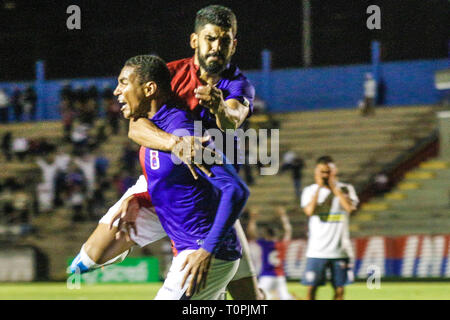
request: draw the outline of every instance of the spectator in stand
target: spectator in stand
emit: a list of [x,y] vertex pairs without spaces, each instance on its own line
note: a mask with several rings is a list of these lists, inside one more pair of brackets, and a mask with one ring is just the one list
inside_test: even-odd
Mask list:
[[25,115],[27,120],[35,120],[36,114],[37,95],[33,87],[32,86],[28,86],[24,92],[23,95],[23,103],[24,113]]
[[76,117],[76,113],[74,109],[73,108],[73,103],[68,99],[65,98],[61,100],[60,106],[60,110],[63,126],[63,132],[64,140],[66,141],[70,141],[71,139],[72,128],[74,120]]
[[92,126],[94,125],[96,120],[99,113],[98,97],[99,95],[97,88],[94,84],[93,84],[88,87],[88,88],[85,93],[86,99],[86,103],[85,105],[86,107],[84,111],[84,118],[83,122],[88,124]]
[[27,138],[22,137],[18,137],[14,139],[13,138],[12,149],[12,150],[15,155],[18,159],[20,161],[24,161],[28,154],[29,150],[29,142]]
[[8,123],[9,121],[9,98],[5,90],[1,89],[0,90],[0,123]]
[[95,156],[90,153],[91,152],[87,152],[80,156],[74,159],[74,163],[80,168],[83,173],[86,183],[86,196],[90,199],[94,192],[96,179],[95,170]]
[[67,190],[65,180],[66,182],[66,176],[68,172],[69,166],[72,160],[70,155],[68,152],[68,146],[60,146],[57,151],[55,158],[55,162],[57,169],[55,180],[54,204],[57,208],[63,204],[62,196]]
[[295,196],[297,203],[300,199],[301,191],[302,171],[305,166],[304,160],[300,157],[293,151],[289,151],[284,154],[280,172],[284,172],[290,169],[294,188]]
[[380,195],[383,194],[388,191],[391,187],[391,185],[389,177],[385,171],[383,171],[375,175],[373,182],[374,188],[376,195]]
[[108,139],[108,137],[106,133],[106,126],[103,124],[101,124],[98,126],[97,127],[94,140],[93,145],[98,148],[99,147]]
[[111,128],[112,134],[115,135],[119,134],[121,114],[120,108],[122,108],[113,94],[113,90],[106,86],[102,94],[104,108],[106,115],[107,121]]
[[66,100],[70,103],[72,104],[74,101],[74,92],[69,82],[64,82],[62,88],[60,91],[60,100]]
[[52,152],[56,149],[54,145],[49,143],[46,138],[40,138],[36,139],[33,139],[29,140],[29,151],[30,155],[35,156],[39,156],[47,154],[50,150]]
[[5,182],[2,186],[0,194],[0,222],[5,224],[9,224],[13,220],[14,208],[14,198],[13,191],[15,187],[15,182],[14,178],[7,178]]
[[88,212],[89,218],[92,221],[96,221],[104,215],[105,209],[106,200],[104,195],[104,191],[106,186],[99,181],[96,181],[94,189],[93,197],[90,199],[88,207],[89,208]]
[[55,198],[55,194],[57,189],[55,184],[57,179],[58,170],[58,166],[55,160],[54,147],[53,148],[49,148],[47,153],[43,157],[39,157],[36,161],[41,170],[42,175],[41,182],[37,185],[37,189],[39,208],[39,212],[46,212],[52,210],[54,204]]
[[129,174],[133,175],[135,173],[137,161],[138,161],[138,148],[137,148],[135,143],[134,143],[129,140],[128,139],[124,146],[122,153],[121,162],[122,167],[121,169]]
[[362,110],[362,115],[365,116],[370,115],[374,115],[375,113],[375,105],[377,94],[377,83],[375,79],[373,77],[372,73],[366,73],[365,77],[364,86],[364,102]]
[[11,131],[7,131],[3,136],[2,139],[2,145],[1,143],[2,152],[5,158],[8,162],[12,160],[12,152],[11,154],[12,146],[12,133]]
[[85,153],[87,148],[89,144],[89,132],[90,126],[86,124],[81,123],[77,123],[71,133],[71,141],[73,145],[73,154],[79,156]]
[[66,200],[72,209],[72,221],[75,222],[84,220],[84,212],[83,208],[86,200],[86,178],[83,173],[81,169],[74,163],[76,162],[71,162],[69,166],[69,170],[66,176],[66,187],[67,189]]
[[20,224],[30,224],[30,220],[31,216],[30,213],[30,209],[31,201],[30,196],[26,190],[24,185],[21,183],[17,183],[14,192],[14,199],[13,204],[15,215],[15,223]]
[[99,148],[95,153],[95,174],[99,183],[103,183],[103,182],[107,177],[107,171],[109,167],[109,161],[107,157],[103,153],[101,148]]
[[13,109],[15,120],[16,122],[20,122],[22,121],[23,109],[23,102],[21,90],[17,87],[15,87],[11,98],[11,104]]

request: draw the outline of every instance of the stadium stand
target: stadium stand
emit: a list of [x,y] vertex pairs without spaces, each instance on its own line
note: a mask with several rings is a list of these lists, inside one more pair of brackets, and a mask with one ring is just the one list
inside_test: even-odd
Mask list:
[[450,178],[450,162],[437,158],[420,164],[419,167],[407,173],[402,181],[391,191],[382,196],[373,198],[367,203],[362,205],[360,212],[355,217],[350,226],[352,233],[362,236],[375,234],[380,235],[392,236],[410,234],[446,234],[450,228],[449,212],[450,208],[450,191],[448,182]]
[[[338,164],[341,180],[352,183],[359,192],[374,174],[378,172],[387,164],[412,147],[421,139],[431,134],[436,127],[435,107],[426,105],[396,108],[392,107],[377,108],[376,115],[369,117],[361,117],[358,111],[348,109],[328,111],[271,114],[271,121],[279,122],[280,134],[280,155],[289,150],[293,150],[305,160],[306,166],[303,170],[303,187],[313,182],[312,170],[316,158],[324,154],[332,155]],[[412,172],[407,181],[382,198],[378,198],[364,205],[356,217],[352,229],[354,234],[363,235],[375,234],[381,230],[385,230],[385,234],[402,234],[414,232],[424,232],[444,230],[445,225],[437,221],[432,225],[440,228],[429,229],[430,223],[424,223],[429,214],[421,212],[419,204],[416,210],[410,210],[412,198],[418,205],[428,193],[432,198],[425,203],[437,209],[432,213],[433,218],[445,215],[442,195],[434,195],[433,188],[441,186],[448,179],[450,172],[448,165],[440,162],[429,162],[423,165],[428,166]],[[81,221],[74,224],[70,219],[66,208],[58,208],[50,213],[34,216],[31,223],[37,232],[14,238],[17,245],[33,245],[49,256],[49,274],[51,280],[61,280],[66,278],[65,270],[68,258],[78,252],[79,248],[96,225],[97,221]],[[301,212],[295,198],[291,177],[287,173],[271,176],[256,176],[256,183],[252,185],[249,206],[256,205],[261,208],[261,221],[271,221],[274,207],[281,204],[287,205],[294,232],[294,238],[304,237],[306,230],[306,217]],[[46,137],[52,142],[59,143],[63,140],[62,122],[50,122],[14,124],[0,127],[0,136],[9,130],[16,136],[22,136],[27,138]],[[108,171],[109,176],[120,168],[121,148],[128,138],[123,134],[111,137],[101,146],[112,164]],[[8,162],[2,157],[0,161],[2,166],[1,177],[29,174],[36,176],[40,173],[34,161],[15,162]],[[112,205],[117,199],[117,195],[112,188],[106,194],[106,206]],[[374,211],[373,206],[389,210],[382,212]],[[392,225],[404,220],[403,228]],[[156,245],[152,253],[158,255],[160,249]],[[142,253],[139,249],[134,251],[133,256]],[[419,179],[418,176],[427,176],[431,179]],[[391,229],[386,229],[385,225],[390,225]],[[245,214],[242,221],[245,225]]]
[[[313,183],[313,170],[317,157],[326,154],[331,155],[335,160],[339,169],[339,179],[353,184],[359,194],[373,175],[381,171],[383,167],[393,161],[402,154],[408,152],[417,142],[431,134],[436,127],[435,106],[412,106],[399,108],[391,107],[377,108],[376,115],[369,117],[361,117],[356,110],[341,110],[310,112],[300,112],[286,113],[274,115],[274,119],[280,123],[280,155],[289,150],[297,152],[305,161],[306,165],[303,171],[303,186]],[[290,211],[290,218],[293,224],[294,237],[304,237],[306,230],[306,216],[302,214],[296,201],[292,184],[288,174],[280,174],[273,176],[258,176],[255,184],[251,189],[250,206],[255,205],[261,207],[261,220],[270,221],[274,205],[280,204],[289,205]]]

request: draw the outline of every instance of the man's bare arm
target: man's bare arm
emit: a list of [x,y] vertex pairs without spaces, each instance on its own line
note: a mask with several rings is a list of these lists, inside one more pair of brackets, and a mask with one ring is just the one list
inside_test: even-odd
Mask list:
[[222,130],[231,129],[235,130],[240,127],[246,118],[249,111],[249,107],[244,105],[235,99],[231,99],[224,102],[222,106],[219,107],[217,111],[215,111],[216,121],[217,126]]
[[346,212],[350,214],[356,210],[356,208],[353,204],[352,200],[342,191],[340,187],[337,186],[336,170],[333,170],[330,176],[329,183],[329,185],[330,189],[335,196],[338,197],[340,204],[344,209]]
[[194,161],[196,153],[208,148],[203,147],[202,143],[207,142],[210,137],[202,137],[186,136],[180,137],[166,132],[160,129],[149,120],[145,118],[140,118],[130,121],[128,137],[135,142],[142,146],[157,150],[171,152],[187,165],[191,173],[195,179],[198,179],[198,175],[194,167],[195,166],[209,176],[211,176],[211,172],[202,163],[198,163]]
[[337,196],[341,205],[347,213],[351,213],[355,211],[357,209],[356,208],[353,204],[352,200],[338,187],[334,185],[335,186],[330,187],[334,195]]
[[280,219],[283,229],[284,232],[283,241],[290,241],[292,238],[292,226],[289,220],[289,218],[284,207],[281,207],[277,209],[277,214],[279,215]]
[[320,185],[317,189],[317,190],[312,199],[307,206],[303,208],[303,210],[307,216],[311,216],[314,214],[317,207],[318,202],[318,198],[320,190]]
[[166,132],[158,128],[154,123],[149,120],[145,118],[140,118],[136,120],[130,120],[129,130],[128,135],[129,138],[138,144],[145,147],[157,150],[171,152],[177,142],[180,138],[172,134]]

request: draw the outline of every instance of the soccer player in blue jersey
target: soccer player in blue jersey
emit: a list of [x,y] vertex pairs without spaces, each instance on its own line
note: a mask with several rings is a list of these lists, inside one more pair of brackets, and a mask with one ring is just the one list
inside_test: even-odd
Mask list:
[[[141,147],[140,160],[147,181],[148,193],[156,213],[164,229],[171,240],[175,251],[175,256],[166,280],[157,295],[156,299],[181,299],[190,296],[191,292],[186,292],[189,282],[197,277],[205,277],[204,270],[209,269],[207,278],[198,280],[200,286],[204,286],[201,291],[196,291],[192,298],[197,299],[217,299],[233,277],[238,267],[241,248],[233,226],[246,202],[249,195],[248,189],[237,176],[232,166],[225,160],[223,165],[211,165],[210,170],[213,175],[209,176],[200,171],[197,179],[194,179],[186,165],[175,163],[170,152],[165,152],[148,148]],[[122,109],[125,117],[147,117],[158,127],[172,134],[179,135],[194,135],[194,120],[189,113],[175,106],[168,98],[170,91],[170,75],[165,63],[159,57],[147,55],[132,58],[128,60],[121,72],[118,85],[114,93],[126,104]],[[190,271],[188,262],[198,261],[198,269]],[[137,198],[147,198],[145,194]],[[186,275],[190,276],[184,281]]]
[[[191,36],[191,45],[195,52],[194,57],[168,63],[172,78],[171,85],[176,97],[186,105],[194,117],[201,119],[204,128],[237,129],[251,113],[254,94],[254,88],[236,66],[229,63],[235,51],[237,42],[235,38],[237,29],[236,18],[230,9],[220,6],[208,6],[197,13],[195,31]],[[83,272],[105,265],[123,260],[132,245],[144,246],[165,236],[165,232],[154,218],[152,203],[137,200],[132,195],[145,192],[147,187],[145,177],[141,176],[133,187],[129,189],[101,220],[97,228],[86,242],[72,265],[72,272],[78,267]],[[192,146],[193,139],[189,136],[180,137],[162,130],[147,118],[141,118],[130,123],[129,137],[141,145],[160,151],[164,151],[187,150],[179,146]],[[229,287],[230,292],[234,299],[261,299],[257,286],[256,274],[250,260],[247,241],[239,221],[235,225],[243,250],[243,258],[237,273]],[[116,229],[124,228],[128,237],[122,239],[114,237]],[[114,217],[123,213],[120,226],[116,220],[113,229],[109,230],[108,226]],[[194,153],[177,155],[185,161],[194,157]],[[187,164],[193,175],[198,176],[192,164]],[[135,232],[138,227],[139,235]]]

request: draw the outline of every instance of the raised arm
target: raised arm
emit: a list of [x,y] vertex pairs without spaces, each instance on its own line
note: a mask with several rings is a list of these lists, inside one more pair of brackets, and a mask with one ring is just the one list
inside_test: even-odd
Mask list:
[[318,207],[318,198],[320,190],[321,187],[319,186],[313,195],[311,199],[306,206],[303,207],[303,209],[304,213],[308,216],[312,216],[315,212],[317,207]]
[[338,197],[340,204],[344,209],[346,212],[350,214],[356,210],[356,206],[350,198],[348,192],[346,194],[341,188],[337,186],[336,171],[334,170],[333,169],[330,175],[329,184],[330,189],[335,196]]
[[211,85],[206,86],[201,86],[195,89],[195,97],[199,100],[199,104],[209,109],[211,113],[215,115],[216,119],[216,123],[219,128],[224,131],[227,129],[235,129],[239,128],[247,117],[250,109],[250,103],[245,98],[243,104],[237,99],[230,98],[225,101],[221,90]]
[[283,241],[290,241],[292,238],[292,226],[289,220],[289,218],[284,207],[278,207],[277,209],[277,213],[280,219],[283,229],[284,232]]

